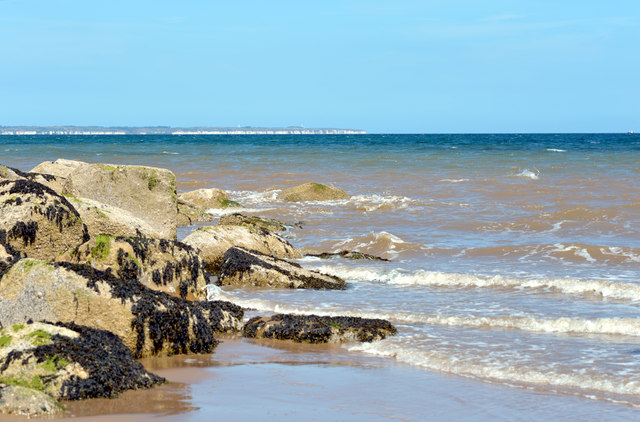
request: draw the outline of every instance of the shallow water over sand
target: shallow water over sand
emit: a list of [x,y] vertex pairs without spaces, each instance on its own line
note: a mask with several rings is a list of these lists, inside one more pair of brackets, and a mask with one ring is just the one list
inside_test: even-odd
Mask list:
[[[484,397],[487,385],[507,391],[536,391],[545,396],[571,401],[578,415],[588,408],[592,417],[616,418],[640,406],[640,236],[640,135],[439,135],[144,137],[0,137],[1,163],[27,170],[46,159],[66,158],[100,162],[152,165],[169,168],[177,174],[179,191],[211,186],[226,189],[248,212],[303,225],[286,233],[295,246],[319,250],[356,250],[389,258],[390,262],[302,259],[301,264],[346,278],[351,288],[343,292],[224,289],[212,294],[254,309],[259,313],[286,312],[385,317],[397,325],[399,335],[370,345],[346,346],[343,352],[360,363],[373,358],[389,361],[387,371],[404,379],[405,370],[417,387],[422,376],[428,385],[436,376],[484,386],[467,389],[466,405],[487,400],[500,408],[500,398]],[[278,191],[309,180],[342,187],[353,196],[349,200],[290,204],[277,199]],[[532,396],[523,400],[529,411],[545,416],[545,405]],[[381,373],[365,381],[384,383]],[[178,234],[182,237],[194,228],[182,228]]]

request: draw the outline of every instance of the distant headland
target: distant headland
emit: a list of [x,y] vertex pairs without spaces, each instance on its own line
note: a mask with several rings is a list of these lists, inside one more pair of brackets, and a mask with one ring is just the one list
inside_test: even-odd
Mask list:
[[365,130],[328,128],[306,128],[297,126],[279,127],[253,127],[249,126],[237,127],[173,127],[165,126],[131,127],[75,126],[0,126],[0,135],[288,135],[353,134],[366,134]]

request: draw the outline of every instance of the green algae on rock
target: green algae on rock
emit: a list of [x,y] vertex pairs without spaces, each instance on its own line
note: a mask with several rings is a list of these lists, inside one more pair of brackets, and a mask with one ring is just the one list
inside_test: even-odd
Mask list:
[[318,201],[338,200],[351,198],[348,193],[341,189],[317,183],[306,183],[301,185],[284,190],[278,194],[277,198],[289,202]]

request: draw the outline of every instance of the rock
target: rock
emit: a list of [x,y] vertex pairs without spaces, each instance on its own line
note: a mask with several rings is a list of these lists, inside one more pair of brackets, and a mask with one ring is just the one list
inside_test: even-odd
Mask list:
[[7,180],[30,180],[44,185],[59,193],[63,193],[63,186],[66,180],[65,178],[55,176],[50,174],[33,172],[35,173],[25,173],[17,169],[0,165],[0,181]]
[[317,183],[307,183],[281,191],[276,198],[289,202],[318,201],[349,199],[350,195],[341,189]]
[[177,222],[178,226],[182,226],[191,225],[198,222],[208,222],[214,220],[215,217],[211,214],[207,213],[205,210],[179,198],[178,201],[178,218]]
[[217,274],[226,251],[233,246],[237,246],[282,258],[301,258],[302,254],[288,242],[276,234],[261,228],[226,225],[202,227],[196,230],[184,239],[183,242],[200,250],[200,255],[205,262],[207,271],[213,274]]
[[346,283],[340,278],[304,269],[300,265],[260,253],[256,251],[251,251],[238,247],[232,247],[225,252],[217,282],[218,285],[228,285],[241,286],[250,285],[260,287],[285,288],[337,289],[341,290],[346,289]]
[[71,251],[59,257],[55,260],[61,262],[65,261],[77,264],[87,264],[101,271],[109,271],[122,279],[136,279],[151,289],[162,291],[171,295],[193,300],[198,298],[206,299],[205,287],[208,282],[208,276],[204,271],[204,263],[193,248],[183,243],[162,239],[157,239],[134,237],[116,237],[105,235],[98,235]]
[[254,317],[245,324],[243,331],[243,336],[251,338],[267,338],[285,340],[292,340],[296,342],[321,343],[354,342],[352,341],[369,342],[383,339],[390,335],[396,334],[397,330],[392,324],[385,320],[342,316],[334,317],[311,315],[299,315],[277,314],[270,317]]
[[183,193],[178,196],[179,199],[205,211],[211,208],[226,208],[229,204],[229,198],[227,194],[224,190],[213,188],[207,189],[199,189]]
[[63,409],[52,397],[45,393],[34,389],[15,385],[0,385],[0,414],[8,414],[20,416],[35,417],[46,415],[55,415],[61,413]]
[[154,229],[162,238],[175,239],[177,232],[177,205],[176,180],[174,175],[171,171],[159,168],[127,165],[95,164],[60,159],[53,162],[42,163],[35,167],[32,171],[45,171],[56,176],[66,178],[62,193],[82,198],[90,199],[125,210],[134,216],[144,221]]
[[285,232],[287,229],[283,223],[274,219],[267,219],[255,216],[247,216],[240,213],[234,213],[229,215],[221,216],[217,224],[220,226],[227,225],[243,226],[252,229],[263,229],[274,232]]
[[73,400],[102,397],[113,398],[123,391],[132,389],[149,388],[165,382],[164,379],[146,371],[142,365],[134,359],[130,351],[117,336],[108,331],[95,329],[73,324],[54,324],[42,322],[16,324],[3,329],[0,333],[3,344],[0,350],[0,379],[4,384],[26,387],[45,393],[57,400]]
[[8,246],[15,252],[23,253],[27,256],[39,259],[50,260],[82,243],[87,240],[89,236],[87,230],[75,208],[63,197],[44,185],[28,180],[0,181],[0,243]]
[[305,256],[309,256],[316,257],[323,259],[327,259],[337,257],[348,259],[359,260],[369,260],[386,261],[390,261],[384,258],[356,251],[351,251],[343,250],[338,252],[332,252],[310,253],[305,253]]
[[135,279],[120,279],[110,273],[97,270],[89,266],[64,262],[52,263],[30,259],[23,259],[11,267],[0,280],[0,324],[5,327],[31,319],[65,322],[72,322],[94,328],[108,330],[116,334],[133,353],[135,357],[184,353],[211,353],[217,344],[213,333],[240,329],[243,312],[241,308],[228,302],[216,301],[192,302],[150,289]]
[[4,274],[13,264],[19,260],[24,256],[16,251],[8,245],[0,244],[0,279]]
[[78,212],[83,221],[86,225],[90,236],[94,237],[100,234],[109,234],[113,236],[162,238],[164,233],[158,230],[145,221],[137,217],[123,209],[86,198],[81,198],[70,195],[65,196]]

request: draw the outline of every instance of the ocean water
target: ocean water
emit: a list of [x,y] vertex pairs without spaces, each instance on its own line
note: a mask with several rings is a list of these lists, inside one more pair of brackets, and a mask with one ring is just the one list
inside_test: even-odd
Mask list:
[[[202,187],[222,188],[245,207],[244,212],[301,224],[285,234],[296,247],[326,251],[355,250],[385,257],[389,262],[304,258],[301,265],[345,278],[350,287],[345,292],[292,290],[212,289],[210,295],[253,309],[248,315],[280,312],[389,318],[398,328],[398,335],[379,342],[344,347],[354,355],[384,357],[419,371],[431,371],[484,383],[572,397],[627,409],[640,406],[640,134],[502,134],[498,135],[184,136],[40,136],[0,137],[0,163],[28,171],[41,161],[65,158],[94,162],[149,165],[171,169],[177,175],[179,192]],[[276,198],[281,189],[309,181],[343,187],[352,196],[348,200],[288,204]],[[183,227],[178,237],[186,236],[195,227]]]

